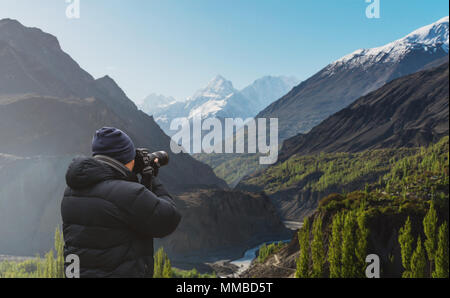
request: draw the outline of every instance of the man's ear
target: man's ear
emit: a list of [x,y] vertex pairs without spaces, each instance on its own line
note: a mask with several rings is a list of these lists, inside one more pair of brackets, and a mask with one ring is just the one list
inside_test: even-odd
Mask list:
[[135,163],[135,160],[132,160],[132,161],[126,164],[125,163],[125,167],[126,167],[131,171],[133,171]]

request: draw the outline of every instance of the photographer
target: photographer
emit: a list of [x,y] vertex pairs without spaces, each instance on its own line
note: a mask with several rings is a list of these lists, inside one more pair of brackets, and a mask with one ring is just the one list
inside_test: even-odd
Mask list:
[[181,217],[171,197],[157,178],[160,162],[168,163],[167,155],[148,154],[145,150],[136,150],[132,141],[125,133],[118,129],[106,127],[96,131],[92,144],[93,158],[76,158],[69,167],[66,176],[67,185],[61,207],[65,245],[63,255],[76,254],[80,260],[80,277],[153,277],[153,238],[161,238],[173,233],[180,221]]

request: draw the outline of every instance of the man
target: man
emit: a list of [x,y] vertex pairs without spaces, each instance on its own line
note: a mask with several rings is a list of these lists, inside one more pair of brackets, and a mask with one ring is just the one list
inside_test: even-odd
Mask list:
[[175,230],[180,221],[181,217],[171,197],[156,177],[141,180],[152,181],[151,185],[142,185],[133,171],[136,153],[135,146],[129,137],[122,130],[106,127],[96,131],[92,144],[93,158],[84,157],[75,159],[68,169],[66,176],[67,185],[61,207],[64,239],[64,255],[75,254],[80,258],[80,277],[153,277],[153,238],[165,237]]

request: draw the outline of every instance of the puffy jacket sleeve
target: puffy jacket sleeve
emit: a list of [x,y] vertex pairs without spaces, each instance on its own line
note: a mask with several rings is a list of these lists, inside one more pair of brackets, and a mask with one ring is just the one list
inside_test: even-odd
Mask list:
[[131,205],[126,206],[128,224],[140,234],[146,236],[154,238],[162,238],[174,232],[181,219],[181,215],[177,209],[176,205],[172,198],[159,181],[155,181],[153,192],[149,190],[143,185],[136,184],[136,196]]
[[154,177],[152,181],[152,192],[156,194],[159,197],[166,197],[172,200],[172,198],[168,191],[167,191],[163,185],[157,177]]

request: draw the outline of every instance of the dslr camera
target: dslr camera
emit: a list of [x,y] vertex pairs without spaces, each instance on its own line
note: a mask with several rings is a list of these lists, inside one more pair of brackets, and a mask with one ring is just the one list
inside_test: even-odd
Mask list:
[[160,151],[152,153],[146,148],[137,148],[136,151],[135,165],[133,171],[135,174],[139,174],[143,176],[149,176],[156,177],[158,174],[159,168],[168,164],[169,162],[169,155],[164,151]]

